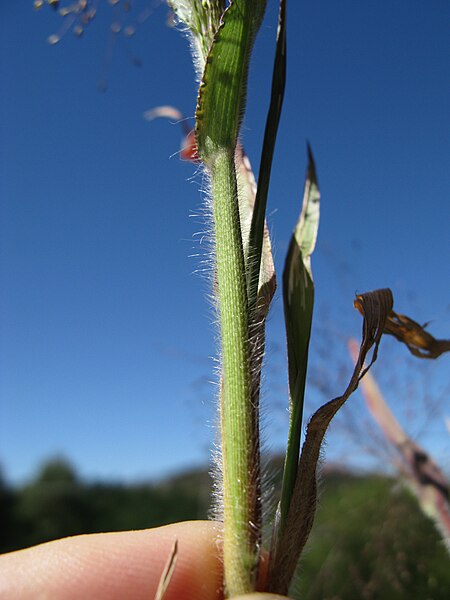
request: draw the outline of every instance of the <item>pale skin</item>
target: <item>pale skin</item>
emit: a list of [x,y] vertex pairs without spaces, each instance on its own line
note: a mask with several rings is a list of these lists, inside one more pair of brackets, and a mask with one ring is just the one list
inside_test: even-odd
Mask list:
[[[149,530],[85,535],[62,539],[0,556],[0,600],[33,600],[37,598],[52,600],[79,600],[87,598],[98,600],[148,600],[154,597],[160,578],[172,549],[174,541],[178,539],[178,552],[176,568],[163,600],[223,600],[222,583],[223,574],[219,548],[217,525],[207,520],[175,524]],[[270,594],[250,594],[233,600],[283,600],[283,597]]]

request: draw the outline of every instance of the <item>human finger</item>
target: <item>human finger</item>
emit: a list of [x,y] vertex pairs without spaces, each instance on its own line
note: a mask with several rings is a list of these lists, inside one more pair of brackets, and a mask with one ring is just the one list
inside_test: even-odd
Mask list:
[[84,600],[91,597],[97,600],[153,599],[167,560],[172,550],[174,541],[178,541],[177,561],[164,600],[219,600],[223,597],[221,592],[222,570],[217,543],[218,535],[216,523],[204,521],[181,523],[148,530],[84,535],[58,540],[27,549],[0,556],[0,599],[30,600],[40,598],[63,600]]

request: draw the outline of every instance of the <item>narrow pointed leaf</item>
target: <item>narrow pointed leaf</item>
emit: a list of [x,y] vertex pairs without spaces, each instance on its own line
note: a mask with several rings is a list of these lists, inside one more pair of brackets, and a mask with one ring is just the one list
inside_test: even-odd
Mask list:
[[249,240],[247,266],[247,281],[249,309],[253,311],[257,302],[258,292],[261,287],[261,276],[264,276],[264,243],[267,238],[265,220],[267,200],[272,163],[276,139],[284,95],[286,76],[286,0],[280,0],[276,49],[272,80],[271,100],[266,122],[258,179],[258,185],[251,224]]
[[[316,472],[322,443],[327,429],[333,417],[356,389],[361,378],[377,358],[378,347],[389,315],[393,306],[393,298],[390,289],[383,289],[356,296],[355,305],[363,316],[363,327],[362,340],[354,372],[343,395],[330,401],[317,410],[308,424],[306,437],[302,450],[294,489],[285,526],[280,534],[276,551],[269,575],[269,591],[286,595],[293,576],[301,553],[307,540],[314,520],[317,498]],[[373,347],[373,352],[369,367],[363,368],[367,354]]]
[[283,275],[283,293],[288,359],[290,410],[290,419],[287,450],[284,469],[280,511],[280,533],[285,525],[297,473],[299,453],[309,346],[314,300],[314,287],[311,270],[310,258],[315,246],[319,222],[320,206],[320,197],[314,160],[310,148],[308,147],[309,162],[306,177],[302,209],[290,243]]

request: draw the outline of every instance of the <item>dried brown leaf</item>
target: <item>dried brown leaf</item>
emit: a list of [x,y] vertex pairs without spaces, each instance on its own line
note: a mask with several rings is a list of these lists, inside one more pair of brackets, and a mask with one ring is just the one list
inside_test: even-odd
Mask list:
[[[254,209],[257,190],[257,186],[256,182],[249,159],[241,145],[239,143],[236,150],[236,164],[238,165],[237,174],[240,188],[239,201],[239,206],[244,256],[248,256],[250,230]],[[258,286],[257,296],[256,315],[255,321],[261,321],[266,317],[276,288],[276,279],[270,237],[266,220],[264,224],[262,248]]]
[[[360,380],[376,359],[379,343],[393,306],[392,292],[387,288],[356,296],[355,306],[364,317],[362,339],[358,357],[352,377],[343,395],[332,400],[318,409],[309,422],[305,439],[300,458],[295,486],[284,530],[281,534],[280,543],[269,574],[269,591],[283,594],[287,593],[300,556],[310,533],[314,519],[317,499],[317,488],[316,473],[322,442],[329,424],[334,416],[357,387]],[[373,347],[373,353],[369,366],[364,369],[364,363],[367,355]]]
[[392,311],[388,318],[384,332],[395,337],[398,340],[406,344],[411,353],[416,357],[428,359],[435,359],[444,353],[450,351],[450,340],[440,340],[435,338],[425,329],[426,325],[422,326],[415,321],[404,315],[396,313]]

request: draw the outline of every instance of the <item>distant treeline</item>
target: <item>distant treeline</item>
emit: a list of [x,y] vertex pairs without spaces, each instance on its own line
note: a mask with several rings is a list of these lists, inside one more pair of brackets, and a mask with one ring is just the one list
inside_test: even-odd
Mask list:
[[52,460],[45,464],[35,479],[24,487],[13,489],[0,481],[0,552],[15,550],[58,538],[77,534],[147,528],[178,521],[206,518],[210,502],[210,479],[206,470],[179,476],[161,484],[138,484],[129,486],[116,483],[87,483],[80,480],[72,466],[63,460]]
[[[301,600],[412,600],[448,600],[450,587],[450,559],[432,525],[420,512],[414,499],[397,483],[383,476],[356,476],[349,473],[331,471],[323,477],[321,499],[309,546],[302,563],[298,587]],[[0,480],[0,551],[5,552],[74,534],[146,528],[183,520],[206,518],[210,505],[211,480],[206,470],[187,473],[158,484],[127,485],[83,482],[69,463],[59,460],[53,460],[44,465],[35,480],[16,490]]]

